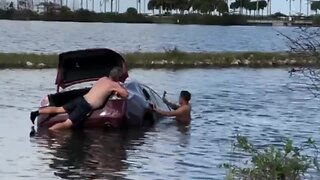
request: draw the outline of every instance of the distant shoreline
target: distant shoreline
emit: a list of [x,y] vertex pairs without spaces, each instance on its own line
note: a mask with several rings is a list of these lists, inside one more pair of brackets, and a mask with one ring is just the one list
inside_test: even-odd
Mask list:
[[[172,69],[195,68],[226,68],[237,67],[260,68],[296,67],[319,66],[320,64],[316,59],[301,57],[282,52],[228,52],[224,52],[220,53],[216,52],[210,52],[194,53],[175,51],[171,51],[169,52],[164,52],[126,53],[121,54],[127,61],[129,68],[165,68]],[[15,69],[19,68],[26,69],[33,69],[56,68],[58,64],[58,54],[36,54],[14,53],[0,53],[0,69]]]

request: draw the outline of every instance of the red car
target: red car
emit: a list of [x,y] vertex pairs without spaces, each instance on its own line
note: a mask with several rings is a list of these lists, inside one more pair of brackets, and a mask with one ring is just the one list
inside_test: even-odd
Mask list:
[[[127,80],[128,74],[127,64],[121,55],[109,49],[87,49],[63,53],[59,55],[59,63],[56,81],[57,89],[57,93],[46,96],[41,102],[40,107],[51,106],[62,106],[78,96],[82,96],[90,90],[90,87],[72,88],[81,85],[91,83],[108,74],[113,67],[118,66],[122,67],[123,71],[121,78],[122,81],[129,92],[129,97],[126,99],[119,99],[118,97],[114,96],[109,97],[101,108],[94,110],[90,117],[82,124],[86,128],[101,128],[106,127],[119,128],[137,126],[142,126],[146,124],[152,124],[161,117],[150,110],[150,104],[154,105],[163,110],[170,110],[157,93],[147,86],[137,82]],[[55,124],[63,121],[68,118],[68,114],[60,114],[56,115],[40,115],[37,120],[38,127],[44,127],[49,128]]]

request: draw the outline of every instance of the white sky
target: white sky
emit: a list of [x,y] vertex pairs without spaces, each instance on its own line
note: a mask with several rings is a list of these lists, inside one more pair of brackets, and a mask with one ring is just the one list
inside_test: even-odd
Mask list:
[[[272,13],[279,12],[281,12],[287,14],[289,13],[289,4],[288,0],[271,0],[272,2]],[[129,7],[136,7],[136,0],[120,0],[120,11],[123,12]],[[292,14],[299,12],[299,8],[300,0],[293,0],[292,3]],[[302,0],[302,13],[306,14],[307,10],[307,0]],[[100,0],[99,0],[95,0],[95,11],[100,11]],[[72,7],[73,0],[67,0],[70,8],[71,7]],[[110,8],[110,0],[106,0],[108,1],[107,9],[109,10]],[[92,0],[88,0],[89,2],[89,8],[91,9]],[[80,0],[74,0],[79,7],[80,1]],[[141,0],[142,3],[145,1],[147,5],[148,0]],[[41,0],[34,0],[35,3]],[[229,2],[233,2],[235,0],[229,0]],[[144,9],[142,4],[142,11],[142,13]],[[66,2],[66,0],[62,0],[65,2]],[[61,0],[57,0],[55,1],[59,1]],[[85,3],[86,0],[84,0]],[[101,1],[105,1],[103,0],[101,0]],[[9,1],[11,0],[6,0]],[[53,1],[55,0],[51,0]]]

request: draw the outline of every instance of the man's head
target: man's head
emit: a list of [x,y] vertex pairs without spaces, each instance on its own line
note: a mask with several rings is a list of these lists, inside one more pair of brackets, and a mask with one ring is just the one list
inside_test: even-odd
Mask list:
[[179,103],[180,105],[184,104],[189,103],[189,102],[191,99],[191,93],[187,91],[182,91],[180,92]]
[[109,78],[114,81],[119,81],[120,78],[122,74],[122,68],[118,67],[113,67],[115,68],[112,68],[109,74]]

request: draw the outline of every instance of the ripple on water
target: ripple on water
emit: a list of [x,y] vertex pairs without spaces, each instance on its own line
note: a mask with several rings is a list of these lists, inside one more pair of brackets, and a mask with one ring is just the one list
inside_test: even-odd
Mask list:
[[[126,52],[146,51],[148,52],[161,51],[165,48],[172,48],[176,46],[180,49],[186,51],[198,52],[211,51],[283,51],[287,50],[286,44],[281,37],[277,36],[277,31],[272,27],[234,26],[229,27],[221,26],[203,26],[195,25],[189,26],[167,25],[143,24],[93,23],[49,22],[1,21],[0,27],[1,33],[0,42],[7,42],[2,45],[1,51],[5,52],[52,53],[78,49],[84,49],[90,47],[108,47],[119,51]],[[293,33],[293,28],[288,27],[278,30],[288,33]],[[224,74],[220,74],[217,76],[207,76],[217,78]],[[228,36],[221,35],[228,31]],[[219,41],[212,41],[212,39],[222,39]],[[82,38],[77,38],[80,33]],[[231,79],[227,81],[234,83]],[[260,41],[255,40],[260,37]],[[183,33],[175,33],[177,32],[185,32]],[[130,33],[127,32],[130,28]]]
[[125,178],[132,179],[224,179],[225,170],[217,167],[223,163],[230,162],[240,163],[246,159],[247,155],[234,151],[233,146],[235,134],[246,135],[258,147],[264,147],[269,144],[280,146],[282,141],[289,137],[298,143],[303,142],[310,136],[320,143],[320,137],[318,133],[320,125],[319,104],[318,100],[312,99],[304,91],[294,92],[288,91],[284,85],[290,81],[285,70],[277,69],[261,69],[257,70],[243,69],[224,69],[208,70],[198,69],[174,71],[164,70],[140,70],[131,70],[131,77],[139,80],[154,88],[158,92],[169,91],[168,96],[174,100],[181,89],[186,89],[192,92],[193,120],[189,128],[179,126],[171,119],[164,119],[152,128],[129,131],[106,132],[97,130],[92,130],[80,132],[67,132],[56,134],[51,134],[45,131],[40,131],[35,138],[28,139],[30,124],[28,119],[29,111],[36,108],[41,98],[46,94],[55,91],[54,83],[55,70],[0,70],[0,109],[1,119],[4,123],[0,127],[0,178],[7,179],[32,179],[36,178],[47,179],[121,179]]

